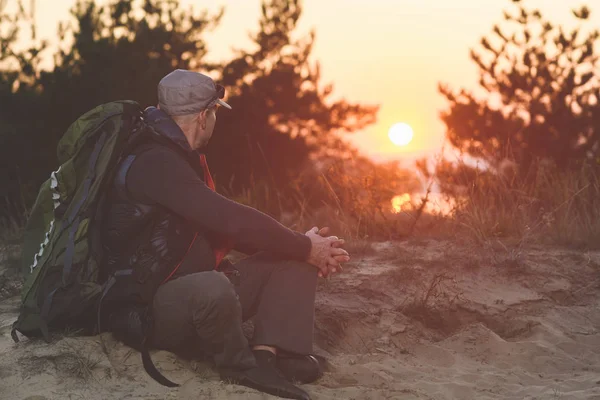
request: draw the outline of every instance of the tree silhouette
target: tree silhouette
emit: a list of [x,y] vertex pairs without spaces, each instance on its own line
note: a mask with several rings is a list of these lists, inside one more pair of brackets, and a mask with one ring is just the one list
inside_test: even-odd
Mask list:
[[261,181],[266,181],[281,189],[285,189],[290,181],[306,168],[311,156],[340,155],[350,150],[337,133],[356,131],[375,121],[377,107],[352,104],[342,100],[330,104],[327,100],[333,89],[331,84],[322,87],[319,64],[309,61],[315,37],[314,31],[304,38],[295,41],[291,39],[302,11],[300,0],[272,0],[263,2],[259,31],[251,36],[257,50],[237,50],[235,57],[222,68],[222,82],[230,89],[233,111],[225,110],[220,114],[216,129],[208,149],[211,164],[220,184],[235,192]]
[[[40,182],[39,165],[49,165],[48,160],[54,156],[38,150],[47,146],[48,139],[44,131],[45,125],[40,122],[39,115],[42,103],[41,98],[35,83],[39,78],[39,67],[41,55],[47,46],[46,42],[38,40],[33,22],[35,14],[33,9],[27,10],[19,0],[17,10],[13,15],[6,12],[7,0],[0,0],[0,105],[0,178],[0,185],[3,195],[0,199],[0,218],[9,215],[18,218],[22,217],[23,205],[31,203],[36,182]],[[22,30],[28,24],[30,28],[27,47],[16,50],[17,42],[22,36]],[[38,132],[38,136],[34,136],[32,132]]]
[[[8,27],[9,36],[2,41],[1,52],[3,67],[0,71],[0,96],[3,106],[0,112],[1,131],[0,136],[0,185],[4,188],[9,204],[27,205],[31,203],[39,185],[56,166],[56,144],[68,126],[83,113],[104,102],[123,99],[133,99],[146,106],[157,102],[156,84],[164,75],[176,68],[194,69],[206,54],[206,46],[202,36],[205,31],[216,26],[222,13],[210,17],[206,12],[182,11],[174,1],[144,0],[141,4],[132,0],[113,0],[100,7],[92,1],[79,0],[72,10],[73,22],[58,25],[59,49],[53,55],[54,66],[48,71],[40,69],[40,56],[47,47],[46,43],[33,43],[31,48],[19,51],[14,50],[18,34],[18,22],[29,15],[21,5],[18,15],[10,16],[3,12],[0,23]],[[31,21],[32,39],[35,39],[35,26]]]
[[[73,22],[58,25],[59,48],[53,55],[54,64],[50,70],[41,70],[39,60],[47,44],[35,42],[30,49],[16,51],[19,16],[10,17],[1,12],[0,24],[8,34],[0,47],[0,96],[3,106],[0,112],[0,168],[0,185],[11,203],[31,204],[40,184],[56,166],[55,145],[69,125],[80,115],[99,104],[120,99],[136,100],[144,106],[156,104],[156,85],[161,78],[175,68],[206,70],[208,65],[202,61],[208,50],[202,36],[218,24],[223,10],[215,15],[180,9],[178,0],[111,0],[101,7],[91,0],[79,0],[72,11]],[[252,36],[256,49],[237,51],[233,59],[221,65],[210,65],[211,69],[220,70],[222,83],[228,87],[228,100],[235,110],[221,113],[209,151],[210,163],[220,185],[235,194],[259,184],[273,185],[284,198],[291,179],[310,164],[311,157],[349,155],[349,147],[341,139],[341,133],[359,129],[374,121],[377,108],[326,100],[333,90],[331,85],[321,86],[319,64],[309,60],[315,33],[294,42],[291,37],[301,13],[300,0],[264,0],[259,32]]]
[[440,85],[440,90],[450,104],[441,117],[447,127],[447,138],[453,146],[477,158],[482,158],[495,167],[504,158],[514,159],[522,170],[526,171],[534,160],[549,159],[562,167],[585,158],[597,158],[600,154],[600,75],[597,55],[594,50],[600,36],[598,30],[585,31],[585,23],[591,12],[586,6],[572,12],[579,25],[571,32],[546,20],[538,10],[528,10],[517,0],[513,0],[517,12],[504,12],[504,22],[499,26],[494,26],[491,34],[481,39],[480,47],[471,51],[471,57],[479,69],[479,96],[465,89],[455,92],[445,85]]

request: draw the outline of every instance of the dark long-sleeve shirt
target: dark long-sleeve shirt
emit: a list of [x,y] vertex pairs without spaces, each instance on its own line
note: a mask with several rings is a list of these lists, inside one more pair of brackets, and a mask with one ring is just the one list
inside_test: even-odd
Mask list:
[[[269,216],[253,208],[235,202],[211,190],[198,176],[189,164],[171,149],[164,147],[155,147],[138,155],[129,170],[127,177],[127,189],[134,198],[145,203],[158,204],[185,218],[203,232],[213,232],[230,238],[236,247],[253,249],[271,252],[291,259],[304,260],[308,257],[311,247],[310,239],[302,233],[291,230]],[[192,260],[203,253],[200,243],[190,251],[185,262],[204,262],[207,260]]]

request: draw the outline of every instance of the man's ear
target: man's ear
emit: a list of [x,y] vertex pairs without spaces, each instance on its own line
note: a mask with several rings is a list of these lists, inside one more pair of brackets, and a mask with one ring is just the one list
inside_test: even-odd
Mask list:
[[206,125],[207,117],[206,119],[208,109],[203,109],[198,115],[198,122],[203,129],[207,128],[206,127]]

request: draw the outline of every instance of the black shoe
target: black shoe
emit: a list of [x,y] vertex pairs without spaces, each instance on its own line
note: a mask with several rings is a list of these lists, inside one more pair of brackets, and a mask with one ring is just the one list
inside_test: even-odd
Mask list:
[[257,361],[258,367],[245,370],[221,369],[220,374],[221,379],[237,384],[249,387],[278,397],[301,400],[311,400],[308,393],[292,384],[283,377],[275,367],[275,357],[272,353],[264,351],[271,354],[272,361],[269,360],[267,355],[257,354]]
[[322,377],[323,373],[323,369],[316,357],[309,355],[278,354],[276,365],[279,370],[289,381],[304,384],[312,383]]

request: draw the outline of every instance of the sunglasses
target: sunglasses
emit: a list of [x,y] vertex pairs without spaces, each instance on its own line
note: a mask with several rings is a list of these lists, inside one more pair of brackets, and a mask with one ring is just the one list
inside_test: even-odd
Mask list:
[[225,90],[224,86],[220,85],[221,84],[216,84],[217,98],[219,99],[223,99],[225,94]]
[[219,99],[223,99],[225,94],[225,90],[224,86],[220,85],[221,84],[216,84],[216,94],[211,98],[210,103],[212,103]]
[[219,84],[215,84],[216,86],[216,93],[211,99],[209,103],[215,103],[215,108],[218,109],[220,105],[215,102],[219,99],[223,99],[225,94],[225,87]]

